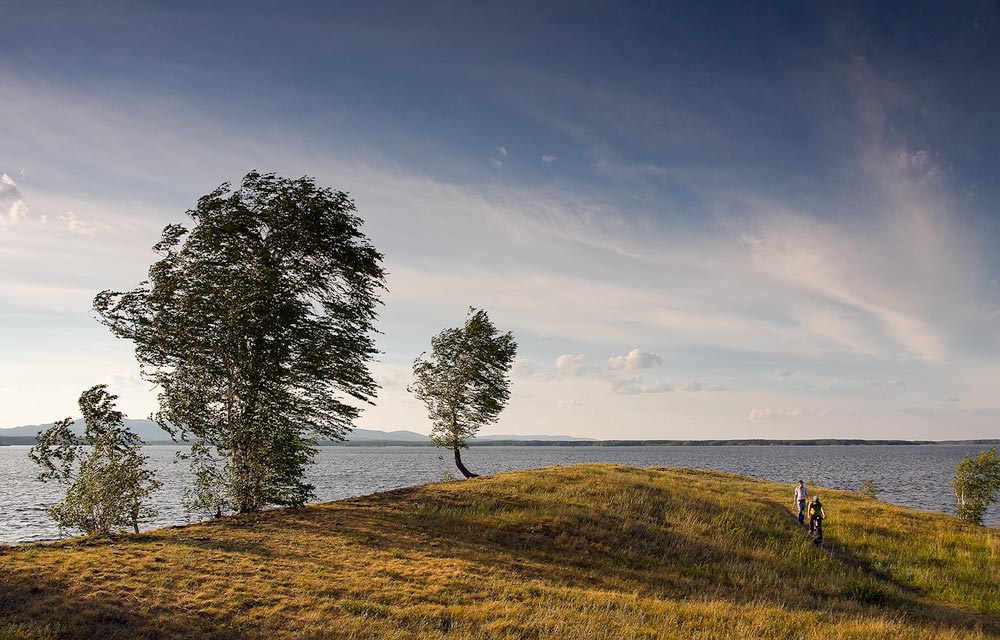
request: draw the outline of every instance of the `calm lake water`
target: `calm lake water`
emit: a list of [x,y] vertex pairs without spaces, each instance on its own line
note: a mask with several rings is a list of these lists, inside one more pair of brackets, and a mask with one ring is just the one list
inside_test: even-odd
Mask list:
[[[865,479],[875,480],[881,500],[918,509],[954,513],[954,497],[951,489],[955,468],[966,453],[976,453],[990,447],[975,445],[873,446],[627,447],[475,447],[463,453],[463,460],[472,471],[483,474],[592,462],[615,463],[639,467],[662,466],[721,470],[789,484],[789,501],[793,483],[801,478],[811,485],[856,491]],[[457,475],[450,453],[429,447],[321,447],[308,478],[316,487],[317,500],[322,502],[441,480],[446,470]],[[46,513],[46,507],[61,498],[61,488],[36,482],[37,467],[27,458],[28,446],[0,446],[0,543],[14,543],[58,538],[58,531]],[[153,498],[160,515],[145,529],[190,522],[180,499],[190,480],[186,463],[174,463],[178,446],[151,446],[144,449],[164,486]],[[1000,526],[1000,507],[994,506],[985,519],[992,526]]]

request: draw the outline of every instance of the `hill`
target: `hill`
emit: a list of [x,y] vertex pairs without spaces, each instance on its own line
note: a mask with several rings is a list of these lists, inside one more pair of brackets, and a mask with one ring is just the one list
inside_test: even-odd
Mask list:
[[[429,436],[407,430],[384,431],[354,428],[343,443],[326,441],[319,443],[323,445],[341,444],[350,445],[389,444],[410,445],[432,445]],[[530,435],[526,436],[504,435],[473,437],[472,442],[477,444],[530,442],[535,443],[564,442],[585,443],[594,441],[590,439],[565,436]],[[171,441],[170,436],[151,420],[139,419],[125,419],[126,427],[138,435],[145,443],[162,443]],[[52,423],[0,429],[0,444],[33,444],[38,432],[49,427]],[[82,436],[84,428],[82,418],[74,421],[73,430],[76,434]]]
[[[142,419],[129,419],[125,418],[125,425],[129,430],[136,434],[145,442],[155,442],[170,441],[170,436],[165,432],[153,421]],[[32,440],[41,431],[50,427],[54,423],[46,423],[37,425],[29,425],[0,429],[0,441],[15,438],[28,438]],[[79,436],[83,435],[85,425],[81,417],[73,422],[72,431]]]
[[235,517],[108,540],[80,540],[0,549],[0,638],[549,638],[934,638],[1000,638],[1000,531],[965,525],[946,515],[911,511],[846,492],[823,491],[828,517],[826,547],[811,545],[790,511],[790,487],[717,472],[677,469],[647,470],[608,465],[587,465],[522,472],[407,488],[339,502],[266,512],[255,517]]
[[390,442],[413,443],[418,444],[431,444],[430,439],[425,435],[411,431],[405,430],[386,431],[355,428],[347,435],[347,443]]

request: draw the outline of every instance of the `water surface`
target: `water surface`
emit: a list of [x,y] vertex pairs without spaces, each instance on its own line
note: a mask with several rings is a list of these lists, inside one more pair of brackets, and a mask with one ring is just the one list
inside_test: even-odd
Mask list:
[[[639,467],[664,466],[720,470],[791,484],[801,478],[810,485],[857,490],[865,479],[875,480],[881,500],[917,509],[954,513],[952,483],[956,466],[966,453],[976,453],[989,447],[978,445],[861,445],[857,446],[719,446],[581,447],[547,446],[475,447],[463,453],[463,459],[471,471],[483,474],[593,462],[607,462]],[[457,475],[450,452],[428,447],[323,447],[307,477],[316,487],[317,501],[322,502],[440,480],[447,472]],[[0,544],[58,538],[59,532],[46,513],[46,507],[62,498],[60,486],[36,482],[37,468],[27,457],[29,446],[0,446]],[[172,446],[151,446],[143,448],[164,487],[152,497],[160,515],[144,529],[190,522],[182,504],[183,489],[191,482],[185,462],[175,462],[175,453],[183,448]],[[1000,507],[994,504],[985,521],[993,526],[1000,526]]]

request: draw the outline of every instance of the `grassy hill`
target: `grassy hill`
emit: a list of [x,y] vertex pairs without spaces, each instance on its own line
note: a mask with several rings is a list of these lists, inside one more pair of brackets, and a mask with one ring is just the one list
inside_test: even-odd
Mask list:
[[813,548],[791,514],[791,487],[723,473],[677,469],[647,470],[607,465],[552,468],[416,487],[294,510],[271,511],[254,519],[234,517],[112,540],[74,540],[46,545],[0,548],[0,639],[13,638],[616,638],[1000,638],[1000,531],[965,525],[946,515],[910,511],[846,492],[822,491],[828,517],[825,548]]

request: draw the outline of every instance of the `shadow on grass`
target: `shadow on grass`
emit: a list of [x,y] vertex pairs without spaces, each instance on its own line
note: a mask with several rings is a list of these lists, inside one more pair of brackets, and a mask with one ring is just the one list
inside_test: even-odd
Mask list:
[[855,571],[866,579],[849,582],[843,595],[864,604],[893,608],[918,618],[945,620],[951,626],[962,629],[979,629],[1000,636],[1000,619],[988,615],[970,611],[938,602],[926,597],[921,590],[897,580],[891,575],[874,567],[869,560],[851,552],[835,540],[827,539],[821,545],[823,549],[839,562]]
[[250,630],[234,626],[231,622],[193,613],[185,614],[177,610],[157,607],[148,610],[137,602],[118,598],[103,590],[100,584],[67,584],[61,581],[47,580],[22,572],[5,572],[0,575],[0,637],[33,640],[63,639],[74,640],[145,638],[208,638],[222,640],[259,637]]
[[[794,550],[825,553],[809,547],[793,514],[785,503],[764,495],[747,497],[743,504],[755,517],[742,520],[731,510],[711,503],[698,494],[682,495],[664,488],[643,488],[644,497],[667,505],[665,517],[658,522],[632,521],[618,513],[553,506],[551,498],[534,494],[491,496],[487,486],[482,493],[451,491],[442,486],[436,494],[418,487],[326,505],[296,525],[318,534],[339,530],[350,539],[351,531],[373,532],[359,543],[377,550],[413,553],[463,561],[476,576],[500,570],[553,587],[616,591],[665,598],[718,598],[738,604],[769,603],[779,608],[832,612],[841,615],[905,616],[931,624],[962,630],[1000,631],[1000,620],[932,600],[878,572],[865,561],[830,545],[829,536],[825,549],[848,572],[828,574],[830,580],[793,601],[784,585],[802,583],[802,570],[786,557]],[[702,523],[719,523],[719,528],[685,530],[670,520],[671,510],[700,513]],[[762,582],[776,587],[755,590],[745,576],[754,571],[770,574]],[[753,548],[757,541],[769,547],[770,557]],[[739,543],[731,545],[730,535],[741,537]],[[585,482],[585,478],[568,478],[568,482]],[[573,486],[561,487],[572,494]]]

